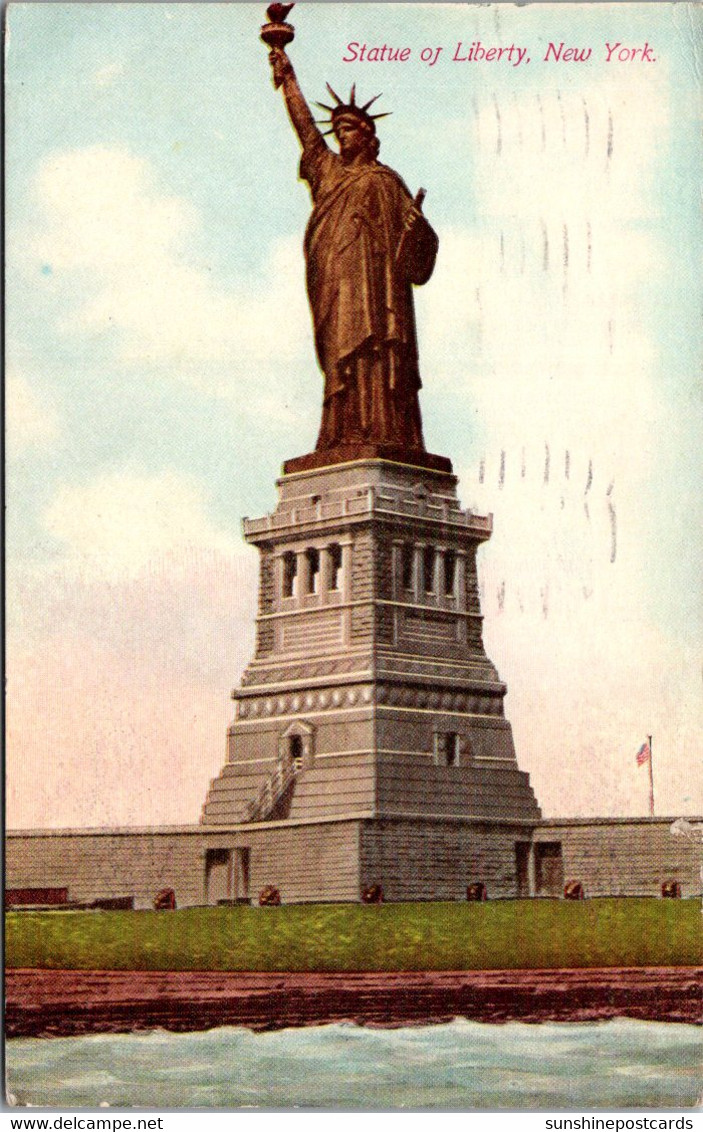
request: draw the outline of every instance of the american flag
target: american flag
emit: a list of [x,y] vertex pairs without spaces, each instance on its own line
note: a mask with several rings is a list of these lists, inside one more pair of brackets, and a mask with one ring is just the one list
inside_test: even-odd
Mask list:
[[651,760],[651,751],[649,741],[645,741],[637,752],[636,759],[637,765],[640,766]]

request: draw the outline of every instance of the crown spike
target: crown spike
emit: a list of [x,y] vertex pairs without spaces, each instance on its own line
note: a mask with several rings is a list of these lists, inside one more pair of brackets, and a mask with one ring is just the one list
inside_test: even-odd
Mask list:
[[361,110],[368,111],[369,107],[379,98],[382,96],[380,93],[375,96],[371,98],[368,102],[361,107]]
[[342,99],[338,96],[329,83],[326,83],[326,86],[329,92],[335,100],[338,106],[343,104]]
[[355,100],[356,94],[356,85],[354,82],[351,87],[349,105],[354,107],[356,104]]
[[331,135],[335,132],[333,128],[332,128],[325,131],[322,131],[322,136],[325,137]]
[[314,105],[321,109],[326,111],[329,113],[333,113],[333,108],[329,106],[318,101],[314,101]]
[[391,116],[393,112],[387,112],[368,116],[372,119],[376,120],[387,117],[387,116]]

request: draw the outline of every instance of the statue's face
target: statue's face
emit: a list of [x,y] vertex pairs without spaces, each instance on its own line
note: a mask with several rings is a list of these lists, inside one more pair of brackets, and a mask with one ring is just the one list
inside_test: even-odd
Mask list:
[[344,118],[335,126],[335,135],[338,141],[342,158],[350,159],[364,152],[366,148],[366,136],[364,131],[351,120]]

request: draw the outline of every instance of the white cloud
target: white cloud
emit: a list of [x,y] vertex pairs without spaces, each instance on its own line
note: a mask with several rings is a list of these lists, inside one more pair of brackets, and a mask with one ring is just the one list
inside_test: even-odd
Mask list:
[[9,457],[23,456],[28,450],[45,447],[58,436],[59,429],[58,418],[53,406],[44,401],[29,381],[19,374],[10,372],[7,377],[5,386],[6,438]]
[[[218,772],[224,759],[226,726],[232,714],[228,693],[251,654],[256,590],[256,553],[210,520],[202,491],[192,481],[171,471],[145,476],[128,470],[103,476],[84,486],[61,489],[44,516],[45,527],[64,545],[53,561],[35,570],[16,570],[11,574],[8,601],[8,819],[14,826],[159,824],[197,820],[210,778]],[[36,719],[51,719],[50,729],[37,738]]]
[[65,545],[60,565],[79,568],[82,573],[96,574],[103,578],[136,576],[156,562],[191,549],[210,550],[231,556],[240,554],[243,546],[238,539],[218,529],[207,516],[206,503],[201,487],[186,476],[170,470],[149,477],[124,470],[110,473],[83,486],[62,487],[44,515],[43,523],[48,532]]
[[106,87],[112,85],[124,72],[124,64],[120,62],[116,61],[99,68],[92,74],[92,80],[97,87]]
[[68,310],[60,329],[71,335],[113,335],[117,354],[125,364],[168,366],[170,372],[213,393],[232,395],[232,366],[245,375],[249,364],[273,358],[284,364],[310,351],[309,315],[306,309],[299,238],[282,240],[273,245],[260,277],[242,279],[229,291],[214,281],[211,266],[196,262],[194,250],[201,219],[191,202],[164,192],[148,162],[124,149],[99,146],[56,152],[43,162],[35,182],[40,214],[28,245],[32,264],[51,264],[55,286],[64,287]]

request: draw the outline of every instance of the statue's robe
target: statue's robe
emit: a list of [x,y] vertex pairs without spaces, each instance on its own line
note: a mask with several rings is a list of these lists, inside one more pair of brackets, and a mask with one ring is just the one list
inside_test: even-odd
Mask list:
[[308,293],[313,316],[317,356],[326,380],[318,450],[365,442],[424,451],[418,395],[421,386],[411,285],[425,283],[432,273],[438,245],[437,236],[422,215],[408,232],[404,226],[414,202],[402,179],[390,168],[370,159],[361,164],[346,164],[317,134],[304,150],[299,171],[310,186],[314,205],[305,236]]

